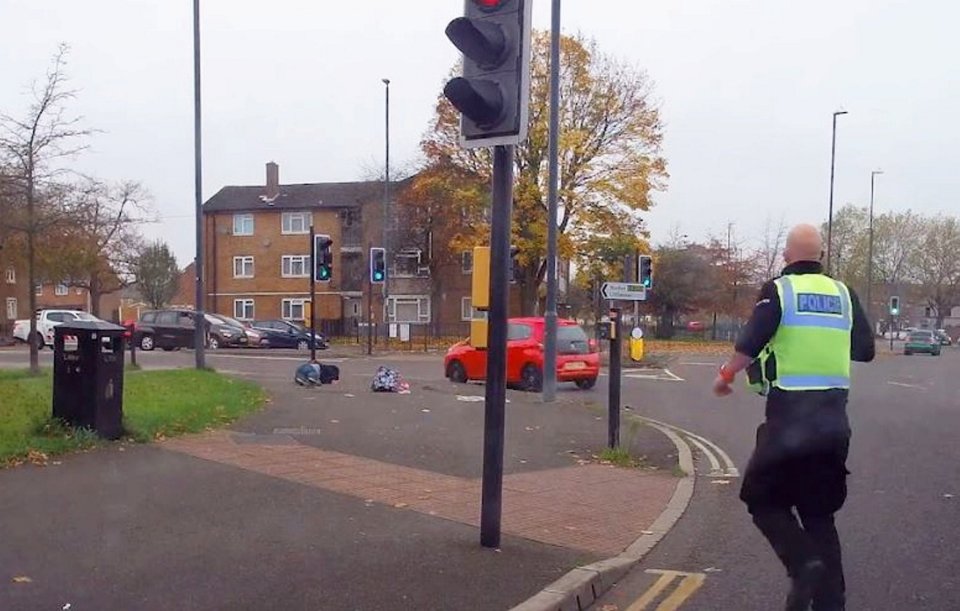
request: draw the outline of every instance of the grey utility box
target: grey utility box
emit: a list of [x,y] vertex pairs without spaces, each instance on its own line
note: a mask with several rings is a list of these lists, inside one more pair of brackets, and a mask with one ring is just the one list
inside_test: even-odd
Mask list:
[[55,327],[53,393],[53,416],[74,427],[91,429],[105,439],[118,439],[123,433],[122,416],[124,365],[124,327],[100,321],[77,321]]

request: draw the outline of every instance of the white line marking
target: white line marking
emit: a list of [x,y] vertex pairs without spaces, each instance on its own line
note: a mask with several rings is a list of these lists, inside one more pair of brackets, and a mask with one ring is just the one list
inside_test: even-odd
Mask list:
[[719,458],[725,464],[724,474],[728,477],[739,477],[739,471],[732,460],[726,452],[713,442],[706,438],[674,425],[643,416],[636,416],[651,422],[671,429],[691,439],[691,441],[697,441],[710,448]]
[[[304,356],[291,357],[285,356],[266,356],[244,355],[218,354],[207,352],[207,356],[226,359],[255,360],[280,361],[291,361],[304,362],[309,360],[309,353],[304,354]],[[344,358],[324,358],[318,353],[318,361],[325,363],[344,363],[350,359]]]
[[691,437],[688,437],[689,441],[693,443],[703,454],[709,461],[711,466],[710,475],[722,475],[719,461],[715,455],[701,442]]
[[717,363],[703,362],[680,362],[679,365],[688,366],[698,366],[713,367],[717,367],[718,365]]
[[886,382],[891,385],[908,388],[923,389],[923,386],[919,385],[891,381]]
[[664,369],[664,373],[674,380],[677,381],[684,381],[684,379],[674,374],[669,370],[668,369]]

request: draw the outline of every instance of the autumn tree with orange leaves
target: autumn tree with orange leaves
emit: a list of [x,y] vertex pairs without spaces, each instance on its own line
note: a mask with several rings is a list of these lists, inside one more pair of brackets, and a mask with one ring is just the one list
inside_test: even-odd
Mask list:
[[[664,189],[668,175],[661,150],[662,126],[650,83],[643,71],[602,53],[594,42],[578,35],[561,37],[559,176],[559,253],[566,260],[590,261],[609,242],[644,249],[646,245],[642,214],[653,205],[653,193]],[[477,221],[489,205],[489,188],[493,160],[489,149],[463,149],[459,143],[459,114],[443,95],[439,95],[434,119],[420,146],[425,157],[422,171],[410,181],[407,193],[401,195],[401,213],[412,219],[437,218],[436,209],[463,210],[447,217],[449,247],[462,250],[489,241],[489,224]],[[513,245],[519,248],[518,262],[522,269],[522,297],[525,313],[535,312],[545,274],[548,162],[549,35],[540,31],[534,35],[531,71],[530,125],[528,139],[516,148],[514,198]],[[417,213],[418,207],[434,212]],[[430,193],[429,197],[417,197],[417,193]]]

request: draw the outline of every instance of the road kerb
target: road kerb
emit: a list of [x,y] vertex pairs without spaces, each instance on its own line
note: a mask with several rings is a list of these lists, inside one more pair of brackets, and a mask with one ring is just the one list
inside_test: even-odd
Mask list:
[[686,442],[677,434],[668,428],[631,415],[626,415],[663,433],[674,443],[678,452],[678,464],[684,474],[666,507],[647,531],[619,555],[574,569],[546,587],[536,595],[514,607],[510,611],[581,611],[589,607],[618,580],[628,573],[669,531],[681,517],[688,506],[694,491],[695,472],[692,453]]

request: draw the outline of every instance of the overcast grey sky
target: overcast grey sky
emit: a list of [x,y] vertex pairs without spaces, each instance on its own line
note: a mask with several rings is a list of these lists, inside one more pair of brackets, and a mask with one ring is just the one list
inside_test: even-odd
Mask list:
[[[564,0],[564,30],[595,37],[603,50],[646,69],[655,84],[666,126],[665,151],[672,179],[647,219],[655,241],[665,240],[674,228],[694,239],[724,234],[729,221],[740,235],[757,234],[767,217],[792,221],[823,221],[827,211],[831,112],[848,109],[839,126],[836,203],[867,203],[870,170],[882,167],[876,198],[878,210],[912,208],[926,212],[957,212],[960,87],[960,4],[944,0]],[[318,0],[202,0],[205,198],[226,184],[263,184],[265,161],[279,162],[282,182],[358,180],[367,167],[383,164],[383,77],[391,78],[393,160],[413,162],[442,82],[458,55],[442,33],[447,22],[463,11],[458,0]],[[22,94],[31,81],[41,77],[59,41],[71,44],[69,76],[80,94],[74,107],[98,133],[77,166],[106,179],[140,179],[153,194],[162,223],[146,230],[171,242],[183,266],[193,257],[192,4],[191,0],[0,0],[0,75],[0,109],[18,115],[28,102]],[[534,0],[535,26],[548,26],[550,1]]]

